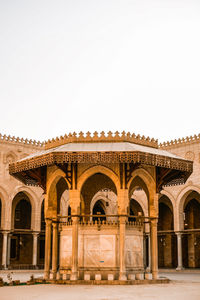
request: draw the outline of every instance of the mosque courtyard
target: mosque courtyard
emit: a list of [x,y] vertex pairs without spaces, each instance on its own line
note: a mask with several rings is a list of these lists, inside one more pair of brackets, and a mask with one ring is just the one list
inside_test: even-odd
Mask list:
[[[170,284],[134,285],[119,285],[115,286],[109,285],[102,286],[84,285],[60,285],[42,284],[26,286],[8,286],[0,288],[0,300],[23,300],[27,299],[31,300],[35,299],[40,300],[62,300],[66,299],[75,300],[123,300],[128,299],[141,300],[145,299],[152,300],[150,299],[163,300],[171,299],[182,300],[200,300],[200,270],[190,271],[185,270],[184,272],[166,271],[158,273],[160,277],[166,277],[170,279]],[[11,275],[13,280],[27,281],[33,273],[35,278],[42,276],[42,273],[37,271],[14,271]],[[7,274],[11,272],[1,271],[0,274],[4,281],[7,281]]]

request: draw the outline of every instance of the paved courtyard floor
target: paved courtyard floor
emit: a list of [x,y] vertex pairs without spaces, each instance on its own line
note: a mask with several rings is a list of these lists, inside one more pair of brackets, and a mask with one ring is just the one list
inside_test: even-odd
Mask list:
[[[0,288],[0,300],[31,300],[35,299],[40,300],[90,300],[127,300],[131,299],[138,300],[152,300],[150,299],[159,300],[200,300],[200,272],[169,272],[165,271],[165,272],[160,273],[160,277],[168,277],[172,281],[168,284],[145,285],[119,286],[88,286],[79,285],[81,286],[52,285],[48,284],[44,285],[21,286],[5,287]],[[14,271],[12,275],[12,279],[19,279],[22,281],[29,280],[31,273],[36,277],[42,276],[42,272],[30,271],[27,272],[23,271]],[[8,272],[0,271],[0,277],[2,277],[6,280]]]

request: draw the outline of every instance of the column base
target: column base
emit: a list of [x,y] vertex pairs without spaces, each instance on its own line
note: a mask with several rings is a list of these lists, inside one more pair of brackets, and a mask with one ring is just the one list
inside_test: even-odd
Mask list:
[[179,266],[175,269],[178,271],[184,270],[185,268],[181,266]]
[[158,279],[158,272],[156,271],[152,271],[152,279],[156,279],[154,280]]
[[56,271],[52,271],[52,279],[55,280],[56,280],[57,271],[56,273]]
[[148,273],[151,273],[151,268],[149,267],[147,267],[145,271]]
[[126,281],[127,279],[127,277],[125,273],[121,273],[119,276],[119,280],[122,281]]
[[47,280],[50,278],[50,272],[49,271],[45,271],[44,274],[44,279]]
[[71,280],[78,280],[78,272],[73,272],[72,274],[71,272],[70,279]]

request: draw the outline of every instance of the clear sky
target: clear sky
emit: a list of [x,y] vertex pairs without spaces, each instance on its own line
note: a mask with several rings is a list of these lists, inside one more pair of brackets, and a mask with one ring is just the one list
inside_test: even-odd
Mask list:
[[200,133],[200,0],[57,0],[0,0],[0,102],[1,106],[0,125],[0,133],[40,140],[44,140],[75,131],[129,131],[156,138],[162,141]]

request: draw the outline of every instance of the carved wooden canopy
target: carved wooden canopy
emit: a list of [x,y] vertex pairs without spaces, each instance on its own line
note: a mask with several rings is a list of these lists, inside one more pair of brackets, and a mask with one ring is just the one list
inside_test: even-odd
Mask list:
[[49,147],[45,150],[40,151],[16,162],[9,165],[9,173],[26,184],[40,186],[45,190],[46,176],[46,170],[47,166],[56,165],[65,170],[66,176],[70,176],[70,173],[74,164],[76,165],[84,163],[99,164],[104,164],[117,163],[126,165],[127,175],[135,168],[143,165],[156,167],[157,181],[157,189],[160,190],[163,185],[167,185],[184,183],[192,172],[193,170],[193,162],[188,160],[183,159],[171,153],[158,148],[153,140],[153,147],[149,146],[152,142],[146,141],[142,145],[142,141],[136,143],[136,139],[134,136],[134,142],[118,138],[114,142],[112,137],[110,143],[107,136],[106,141],[101,137],[96,137],[91,141],[91,136],[88,137],[90,141],[85,140],[81,135],[80,141],[76,140],[76,142],[69,140],[64,145],[61,140],[51,144],[58,144],[59,146],[53,148]]

